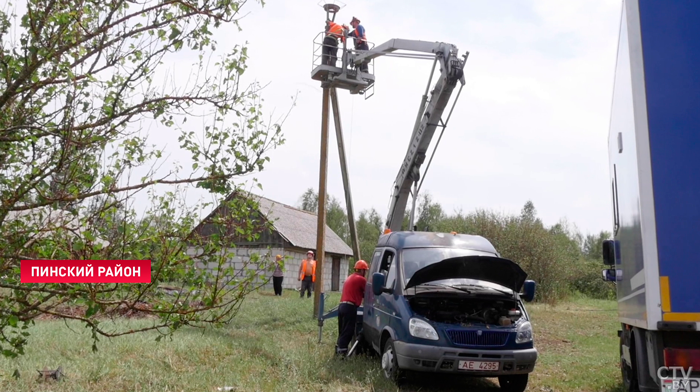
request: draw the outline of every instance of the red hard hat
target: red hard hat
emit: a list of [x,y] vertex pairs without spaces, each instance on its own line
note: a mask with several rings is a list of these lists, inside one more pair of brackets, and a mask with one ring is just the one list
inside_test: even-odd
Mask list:
[[358,260],[355,265],[354,269],[358,270],[362,269],[364,270],[368,270],[368,264],[363,260]]

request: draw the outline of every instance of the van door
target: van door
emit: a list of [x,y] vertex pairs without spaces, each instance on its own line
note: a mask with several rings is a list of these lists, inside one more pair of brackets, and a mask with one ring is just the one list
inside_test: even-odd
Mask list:
[[376,272],[378,272],[381,262],[381,257],[383,249],[375,249],[368,273],[367,282],[365,289],[363,308],[363,325],[364,335],[368,342],[372,343],[374,345],[378,345],[379,333],[374,316],[375,316],[374,307],[375,297],[372,288],[372,275]]
[[[383,293],[375,297],[374,302],[374,321],[376,328],[375,344],[378,349],[381,350],[379,346],[381,333],[385,326],[394,324],[395,313],[394,294],[387,293]],[[378,273],[379,272],[385,275],[385,283],[384,288],[393,290],[395,287],[397,272],[395,257],[396,254],[393,249],[385,249],[382,255]]]

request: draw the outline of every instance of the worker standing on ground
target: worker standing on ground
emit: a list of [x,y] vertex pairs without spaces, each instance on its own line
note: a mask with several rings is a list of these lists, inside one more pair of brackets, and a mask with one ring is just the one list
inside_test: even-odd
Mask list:
[[273,273],[273,281],[274,291],[276,296],[282,296],[282,286],[284,274],[283,272],[281,263],[283,258],[281,255],[276,255],[276,267]]
[[[355,17],[353,17],[350,23],[354,30],[348,34],[349,37],[353,37],[354,41],[355,50],[361,51],[365,51],[369,50],[365,32],[365,28],[359,23],[361,23],[359,19]],[[360,64],[360,71],[367,73],[368,71],[368,67],[367,63]]]
[[357,309],[362,303],[367,280],[365,276],[368,266],[364,260],[358,260],[355,265],[355,272],[347,278],[343,286],[340,304],[338,308],[338,318],[339,334],[336,346],[336,354],[343,355],[347,354],[348,346],[355,332],[357,320]]
[[307,258],[303,260],[300,266],[299,273],[299,281],[301,281],[301,290],[300,297],[303,298],[304,296],[304,292],[308,291],[307,298],[311,297],[312,289],[313,285],[315,281],[316,261],[314,259],[314,252],[310,250],[307,253]]
[[344,27],[330,20],[326,20],[326,34],[323,42],[322,59],[322,64],[332,66],[336,66],[338,46],[338,39],[345,43]]

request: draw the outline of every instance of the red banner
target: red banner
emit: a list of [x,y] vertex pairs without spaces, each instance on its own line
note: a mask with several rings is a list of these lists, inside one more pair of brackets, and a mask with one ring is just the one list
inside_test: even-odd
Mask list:
[[151,260],[21,260],[21,283],[151,283]]

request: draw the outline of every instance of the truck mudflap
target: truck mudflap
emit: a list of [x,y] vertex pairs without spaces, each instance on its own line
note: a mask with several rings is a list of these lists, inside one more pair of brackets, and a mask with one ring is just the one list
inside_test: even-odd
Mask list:
[[449,372],[484,377],[531,373],[534,369],[539,354],[535,348],[519,350],[485,350],[463,349],[415,344],[397,341],[394,344],[398,364],[401,369],[426,372]]

